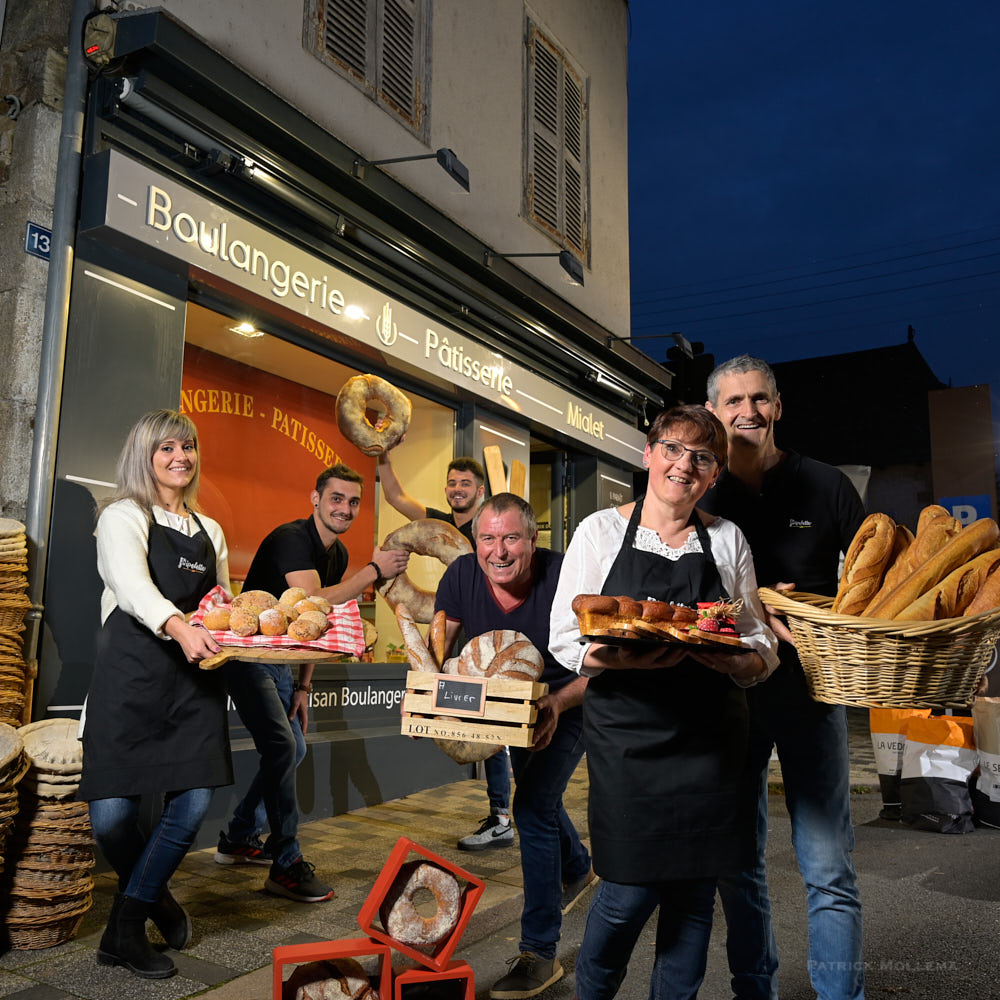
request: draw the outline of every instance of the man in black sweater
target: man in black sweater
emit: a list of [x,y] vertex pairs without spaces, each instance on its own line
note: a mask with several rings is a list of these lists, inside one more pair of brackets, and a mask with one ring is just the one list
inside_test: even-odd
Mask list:
[[[719,888],[728,924],[727,950],[736,1000],[774,1000],[777,996],[778,953],[771,924],[764,860],[767,830],[767,766],[773,746],[778,750],[798,864],[806,886],[809,924],[809,972],[814,989],[823,1000],[861,1000],[864,995],[861,907],[851,855],[855,843],[850,813],[848,742],[845,708],[812,701],[788,628],[778,620],[771,623],[779,639],[780,666],[766,682],[748,690],[751,722],[749,759],[761,785],[756,866],[740,875],[721,879]],[[834,467],[776,447],[773,426],[781,416],[781,402],[771,368],[762,360],[743,355],[718,366],[708,379],[708,407],[722,420],[729,437],[728,465],[700,505],[706,510],[735,522],[745,534],[753,552],[757,579],[762,585],[793,584],[799,590],[830,595],[837,593],[839,555],[847,550],[865,514],[860,499],[847,477]]]

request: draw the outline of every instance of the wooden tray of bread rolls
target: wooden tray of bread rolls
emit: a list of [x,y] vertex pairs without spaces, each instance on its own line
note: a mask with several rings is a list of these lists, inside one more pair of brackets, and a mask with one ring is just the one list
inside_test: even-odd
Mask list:
[[[486,743],[502,746],[530,747],[534,741],[534,727],[537,717],[536,701],[548,692],[548,684],[499,677],[477,678],[461,675],[419,671],[409,671],[406,676],[406,691],[403,699],[401,733],[405,735]],[[450,693],[444,690],[445,707],[441,705],[442,692],[438,692],[438,707],[434,708],[435,690],[440,685],[451,685]],[[458,710],[459,715],[447,714]]]

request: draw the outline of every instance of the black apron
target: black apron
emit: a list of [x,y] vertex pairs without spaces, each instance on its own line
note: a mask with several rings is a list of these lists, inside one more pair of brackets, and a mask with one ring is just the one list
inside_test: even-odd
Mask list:
[[[178,641],[160,639],[134,618],[116,606],[99,632],[95,668],[87,701],[83,743],[83,774],[77,798],[86,800],[227,785],[233,782],[226,709],[226,690],[221,670],[204,671],[187,661]],[[148,538],[148,565],[151,579],[164,597],[186,614],[196,609],[202,597],[216,584],[216,551],[200,520],[194,518],[200,530],[193,537],[151,521]]]
[[[643,884],[681,878],[707,877],[745,868],[752,856],[752,790],[748,790],[744,769],[747,738],[747,712],[744,692],[726,676],[687,658],[673,667],[650,670],[606,670],[589,681],[584,702],[584,736],[590,780],[589,815],[594,870],[605,879],[624,884]],[[685,554],[675,561],[634,548],[644,498],[638,498],[620,550],[602,587],[602,594],[687,604],[727,599],[712,554],[710,538],[696,511],[691,515],[703,552]]]

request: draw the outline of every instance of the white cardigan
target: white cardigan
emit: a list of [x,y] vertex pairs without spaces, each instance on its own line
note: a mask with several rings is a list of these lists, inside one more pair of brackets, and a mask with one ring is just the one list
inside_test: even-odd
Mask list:
[[[601,670],[584,667],[582,663],[587,647],[579,642],[580,634],[577,619],[571,608],[571,602],[578,594],[599,594],[612,565],[622,546],[628,522],[614,507],[596,512],[583,520],[574,533],[565,555],[550,617],[550,651],[563,666],[585,676],[597,675]],[[733,601],[742,598],[743,606],[736,623],[741,639],[760,654],[768,667],[768,676],[778,664],[777,640],[765,623],[763,608],[759,599],[751,551],[743,534],[735,524],[721,518],[714,518],[706,525],[713,555],[723,586]],[[695,548],[700,551],[700,546],[693,538],[685,549]],[[637,538],[640,548],[647,547]]]
[[[105,622],[115,607],[119,607],[164,640],[170,638],[161,629],[169,618],[183,613],[161,594],[150,577],[148,566],[148,542],[149,524],[140,506],[132,500],[121,500],[107,507],[100,515],[96,530],[98,571],[105,586],[101,601],[101,623]],[[230,592],[228,551],[221,525],[201,513],[197,514],[216,550],[216,582]],[[200,529],[192,516],[182,519],[171,517],[160,506],[153,506],[153,517],[158,524],[176,528],[192,536]]]

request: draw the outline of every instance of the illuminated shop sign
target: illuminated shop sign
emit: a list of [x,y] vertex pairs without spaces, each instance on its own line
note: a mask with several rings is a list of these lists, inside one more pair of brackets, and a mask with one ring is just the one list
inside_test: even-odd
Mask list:
[[[491,348],[423,314],[216,203],[112,150],[106,157],[104,205],[86,204],[84,230],[99,234],[110,231],[162,252],[175,260],[213,274],[253,294],[275,301],[296,313],[385,352],[388,357],[443,378],[477,396],[586,443],[629,464],[639,466],[646,439],[636,428],[570,393]],[[87,182],[92,186],[97,170],[91,166]]]

